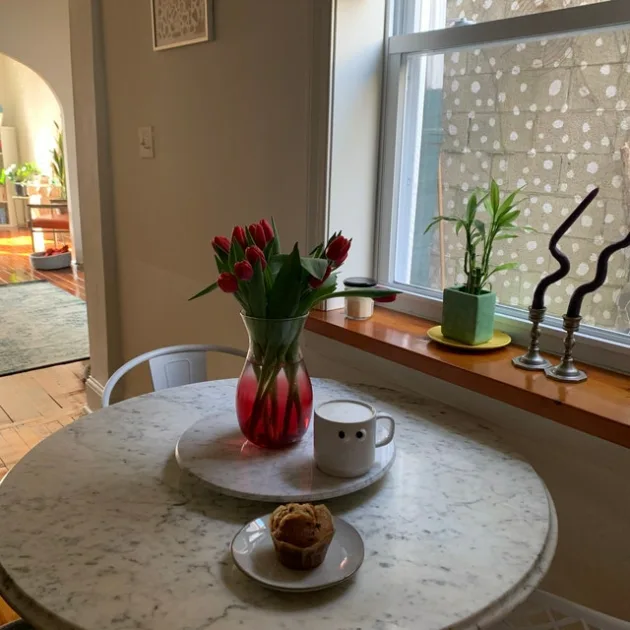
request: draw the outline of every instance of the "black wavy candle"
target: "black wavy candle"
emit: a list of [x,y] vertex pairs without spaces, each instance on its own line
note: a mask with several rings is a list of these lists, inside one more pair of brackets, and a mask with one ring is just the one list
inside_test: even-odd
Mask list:
[[541,280],[535,290],[532,305],[532,309],[544,309],[544,296],[548,287],[555,282],[563,278],[569,273],[570,267],[570,262],[567,256],[560,251],[557,247],[559,241],[573,225],[600,192],[598,187],[588,194],[585,198],[560,226],[552,236],[549,245],[549,250],[554,258],[561,265],[558,270]]
[[622,240],[608,246],[603,250],[598,259],[595,278],[591,281],[582,285],[577,288],[570,299],[567,314],[568,317],[579,317],[583,300],[585,296],[599,288],[605,283],[608,272],[608,264],[610,259],[613,254],[620,250],[630,246],[630,233]]

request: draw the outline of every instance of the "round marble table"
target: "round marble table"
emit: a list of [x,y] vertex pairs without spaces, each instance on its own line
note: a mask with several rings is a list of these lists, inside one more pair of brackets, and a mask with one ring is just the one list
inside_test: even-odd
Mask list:
[[235,381],[226,380],[188,386],[136,398],[92,414],[48,438],[24,457],[0,485],[2,528],[0,539],[0,595],[35,627],[50,630],[194,630],[235,628],[325,630],[354,628],[382,630],[406,628],[417,630],[484,626],[498,620],[529,595],[548,569],[555,549],[557,530],[555,511],[544,484],[528,464],[473,419],[446,406],[383,389],[343,385],[327,380],[315,380],[316,400],[358,396],[397,418],[397,459],[383,480],[364,491],[327,502],[332,511],[355,525],[366,545],[365,563],[351,582],[330,590],[303,595],[269,592],[234,568],[228,544],[242,523],[268,511],[270,505],[216,495],[181,472],[174,458],[174,446],[184,430],[208,414],[226,412],[233,404]]

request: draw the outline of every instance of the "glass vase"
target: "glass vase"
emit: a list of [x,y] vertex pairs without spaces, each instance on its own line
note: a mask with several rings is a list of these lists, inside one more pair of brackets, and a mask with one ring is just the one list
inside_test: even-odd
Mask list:
[[308,428],[311,418],[313,403],[313,391],[300,346],[301,335],[308,316],[288,319],[261,319],[242,315],[249,337],[249,347],[247,357],[236,389],[236,410],[241,431],[250,442],[261,448],[284,448],[301,440]]

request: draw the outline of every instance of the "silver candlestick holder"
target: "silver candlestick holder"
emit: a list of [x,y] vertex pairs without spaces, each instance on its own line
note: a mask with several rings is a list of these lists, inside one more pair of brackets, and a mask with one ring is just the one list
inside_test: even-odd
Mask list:
[[566,332],[564,343],[564,353],[560,363],[556,366],[546,368],[545,371],[546,376],[557,381],[573,383],[578,383],[587,380],[587,374],[576,367],[573,358],[573,350],[575,343],[575,334],[579,329],[581,317],[570,317],[566,315],[563,318],[563,327]]
[[529,318],[533,325],[530,334],[530,344],[527,353],[518,357],[513,358],[512,362],[515,367],[530,371],[543,370],[551,367],[551,363],[540,354],[540,326],[544,319],[547,308],[536,308],[530,307],[529,312]]

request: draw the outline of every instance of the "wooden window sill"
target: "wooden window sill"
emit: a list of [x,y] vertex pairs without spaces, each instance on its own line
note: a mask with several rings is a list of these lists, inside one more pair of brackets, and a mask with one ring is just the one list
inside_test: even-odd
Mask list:
[[523,353],[523,348],[512,346],[490,353],[472,353],[454,352],[441,347],[428,339],[426,331],[436,323],[386,309],[376,307],[374,317],[366,321],[346,320],[342,311],[312,311],[306,326],[307,330],[495,399],[625,447],[630,447],[630,377],[625,376],[594,367],[587,367],[588,380],[580,384],[563,384],[548,379],[543,373],[520,370],[512,366],[511,359]]

